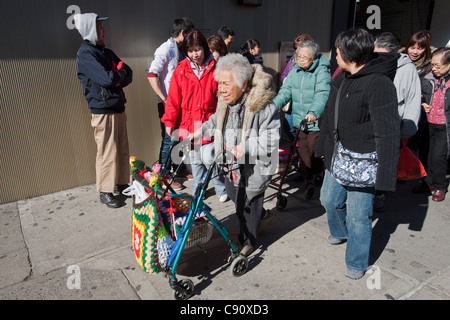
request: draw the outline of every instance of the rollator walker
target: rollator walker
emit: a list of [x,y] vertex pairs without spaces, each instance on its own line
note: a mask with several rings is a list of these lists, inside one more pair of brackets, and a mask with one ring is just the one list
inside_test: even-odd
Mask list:
[[[152,170],[147,167],[143,170],[135,170],[132,175],[133,181],[139,183],[153,200],[148,202],[147,206],[155,206],[149,210],[155,214],[152,221],[156,221],[150,227],[159,227],[165,225],[166,233],[166,238],[171,244],[171,248],[166,248],[165,255],[167,259],[161,263],[162,250],[158,250],[160,244],[154,245],[153,241],[160,241],[161,234],[155,234],[151,241],[140,241],[145,245],[140,245],[140,249],[147,250],[143,247],[151,247],[148,251],[151,260],[151,264],[141,263],[141,257],[136,256],[144,270],[150,273],[156,273],[163,272],[168,276],[173,298],[177,300],[187,300],[194,294],[194,283],[189,279],[178,280],[176,274],[177,268],[183,253],[184,249],[205,243],[209,241],[214,228],[218,231],[230,248],[231,254],[228,260],[232,277],[240,277],[248,270],[248,259],[238,251],[237,247],[229,237],[229,233],[225,226],[211,214],[211,208],[202,201],[216,165],[220,173],[227,172],[227,165],[217,165],[218,159],[224,154],[218,154],[202,178],[193,195],[185,194],[176,194],[170,186],[178,171],[179,166],[172,179],[167,179],[169,172],[168,168],[169,158],[161,169],[160,179],[162,183],[151,186],[144,174]],[[171,155],[175,146],[180,153],[183,162],[190,150],[192,142],[188,139],[184,139],[178,143],[174,143],[170,151]],[[177,202],[184,204],[185,210],[178,210],[172,205]],[[162,213],[164,204],[170,213],[166,216]],[[175,225],[174,220],[183,221],[182,224]],[[135,228],[133,222],[133,234],[138,233]],[[134,241],[138,237],[133,236]],[[152,269],[146,268],[151,265]]]

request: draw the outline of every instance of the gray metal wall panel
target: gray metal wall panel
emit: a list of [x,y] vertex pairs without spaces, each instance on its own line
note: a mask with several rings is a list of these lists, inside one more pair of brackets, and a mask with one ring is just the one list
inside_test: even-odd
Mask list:
[[310,32],[321,45],[323,50],[328,50],[332,9],[331,0],[265,0],[262,7],[246,7],[238,5],[238,0],[152,1],[138,0],[80,0],[75,2],[63,0],[0,0],[0,131],[0,204],[88,184],[95,183],[95,157],[96,149],[90,124],[90,114],[76,75],[76,53],[82,40],[76,30],[67,29],[66,22],[70,15],[65,12],[72,3],[78,5],[82,12],[94,12],[111,18],[106,24],[108,44],[134,70],[134,81],[125,91],[128,100],[127,107],[130,153],[149,163],[157,160],[160,144],[160,123],[157,116],[156,97],[151,90],[146,76],[146,72],[156,48],[170,36],[169,30],[173,19],[183,16],[190,17],[207,37],[224,25],[231,26],[237,34],[233,50],[237,52],[239,45],[249,38],[256,38],[261,42],[266,65],[275,75],[278,71],[278,51],[280,41],[291,41],[298,32]]

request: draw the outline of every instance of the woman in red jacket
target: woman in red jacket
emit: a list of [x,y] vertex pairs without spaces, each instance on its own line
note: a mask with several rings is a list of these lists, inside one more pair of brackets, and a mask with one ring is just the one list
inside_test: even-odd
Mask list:
[[[216,64],[213,55],[210,51],[207,41],[203,34],[197,30],[193,30],[186,35],[183,44],[183,52],[187,58],[178,65],[173,74],[171,81],[165,109],[165,113],[161,120],[165,124],[168,135],[183,139],[188,137],[190,133],[194,133],[211,115],[215,113],[217,105],[217,82],[214,77],[214,72]],[[194,193],[197,186],[206,170],[206,166],[210,164],[214,153],[211,138],[207,137],[203,137],[199,143],[190,154],[190,160],[194,177],[192,189]],[[224,202],[228,199],[223,182],[217,178],[213,178],[212,182],[215,188],[216,193],[220,201]]]

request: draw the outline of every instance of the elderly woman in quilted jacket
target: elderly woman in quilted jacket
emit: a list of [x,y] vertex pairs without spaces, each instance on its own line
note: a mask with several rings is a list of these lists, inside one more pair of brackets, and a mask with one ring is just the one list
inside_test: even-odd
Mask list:
[[[319,45],[313,41],[307,40],[298,45],[296,53],[296,59],[297,63],[289,73],[278,94],[273,100],[280,110],[290,101],[292,102],[293,125],[296,129],[298,133],[297,152],[301,160],[301,164],[304,169],[308,183],[312,181],[313,173],[320,182],[323,175],[323,164],[322,160],[314,157],[315,150],[319,134],[319,120],[325,107],[329,94],[331,85],[330,62],[328,58],[319,52]],[[311,198],[314,192],[313,184],[308,184],[305,189],[305,195],[307,199]],[[306,130],[298,132],[301,121],[306,119],[308,125]]]

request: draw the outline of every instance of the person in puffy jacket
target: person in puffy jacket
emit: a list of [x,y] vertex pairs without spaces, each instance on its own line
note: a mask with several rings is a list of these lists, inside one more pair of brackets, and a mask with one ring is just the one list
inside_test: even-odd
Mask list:
[[[308,34],[300,33],[302,34],[297,35],[293,42],[293,48],[295,51],[293,55],[287,64],[280,78],[280,82],[282,86],[289,73],[297,63],[296,53],[298,46],[301,42],[309,40],[314,41],[314,39]],[[283,108],[284,114],[284,120],[282,124],[283,130],[287,135],[290,141],[293,141],[295,137],[295,128],[293,125],[293,117],[291,107],[290,109],[291,104],[289,102],[288,105]]]
[[77,54],[77,74],[82,86],[83,91],[92,114],[91,124],[94,129],[94,135],[97,146],[96,169],[96,177],[97,189],[100,193],[100,201],[112,209],[120,206],[120,202],[113,196],[116,186],[120,193],[128,186],[130,173],[129,160],[129,150],[126,121],[125,105],[126,100],[123,88],[132,83],[133,75],[131,68],[127,65],[111,50],[105,47],[106,34],[103,23],[107,18],[100,18],[94,13],[87,13],[74,15],[75,25],[84,40]]
[[[289,73],[278,94],[273,100],[280,110],[291,100],[292,105],[293,125],[298,132],[302,120],[306,119],[308,124],[307,129],[299,132],[297,144],[297,153],[300,158],[309,182],[313,180],[313,173],[320,181],[323,174],[323,164],[322,160],[314,157],[315,150],[319,134],[319,119],[321,116],[328,98],[331,84],[330,63],[329,59],[319,52],[319,45],[312,41],[308,40],[299,43],[296,53],[296,59],[297,63]],[[305,194],[306,198],[310,199],[315,191],[311,183],[305,188]]]
[[[185,57],[182,52],[182,44],[187,33],[194,28],[194,24],[189,18],[178,18],[173,21],[171,37],[157,48],[154,54],[153,60],[149,68],[147,77],[152,89],[159,99],[157,105],[159,118],[161,119],[165,112],[165,107],[171,79],[174,71],[177,66]],[[160,164],[165,164],[172,144],[171,138],[167,135],[165,125],[161,121],[161,146],[158,160]],[[171,186],[176,191],[183,189],[181,184],[174,181]]]
[[[212,53],[209,48],[207,41],[203,34],[197,30],[192,30],[186,36],[183,43],[183,52],[187,58],[178,65],[173,74],[165,107],[165,113],[161,120],[165,124],[167,133],[170,136],[174,139],[178,138],[182,139],[186,138],[208,120],[211,115],[215,113],[217,106],[217,82],[214,77],[214,73],[216,62]],[[190,153],[190,161],[192,169],[193,179],[192,191],[195,193],[198,185],[207,169],[206,167],[210,162],[213,151],[213,146],[210,139],[204,138]],[[219,198],[220,202],[224,202],[228,199],[223,182],[217,177],[212,179],[216,194]]]

